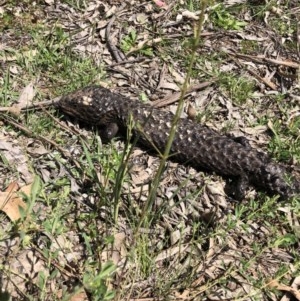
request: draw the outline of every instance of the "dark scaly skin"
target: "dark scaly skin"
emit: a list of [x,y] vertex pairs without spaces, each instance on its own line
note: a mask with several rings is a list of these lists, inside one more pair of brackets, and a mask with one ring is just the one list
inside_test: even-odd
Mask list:
[[[268,156],[252,148],[243,137],[233,138],[222,135],[207,127],[187,119],[180,119],[172,146],[171,153],[173,159],[186,163],[198,169],[213,171],[220,175],[227,176],[237,179],[235,198],[239,199],[243,198],[246,189],[249,184],[266,191],[271,195],[280,195],[283,200],[299,193],[299,183],[287,184],[284,176],[286,172],[283,167],[271,161]],[[98,86],[90,86],[74,92],[62,97],[57,105],[63,112],[87,123],[105,128],[104,135],[109,139],[115,136],[120,128],[125,128],[133,119],[133,135],[139,135],[139,142],[148,147],[156,148],[163,153],[168,138],[174,116],[171,112],[167,112],[114,93],[105,88]]]

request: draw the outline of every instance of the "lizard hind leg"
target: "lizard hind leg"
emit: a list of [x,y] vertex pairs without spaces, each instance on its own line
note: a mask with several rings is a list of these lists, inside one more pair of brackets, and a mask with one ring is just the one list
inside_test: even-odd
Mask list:
[[240,201],[244,199],[246,194],[246,192],[249,188],[249,180],[247,176],[243,175],[241,175],[233,180],[232,182],[226,184],[225,191],[227,194],[228,195],[238,201]]

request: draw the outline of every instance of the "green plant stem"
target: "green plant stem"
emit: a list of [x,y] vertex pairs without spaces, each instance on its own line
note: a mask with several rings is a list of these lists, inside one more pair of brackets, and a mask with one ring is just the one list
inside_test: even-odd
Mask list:
[[173,120],[171,129],[167,143],[163,154],[155,177],[151,186],[148,198],[144,207],[136,231],[137,234],[139,228],[143,225],[148,212],[154,202],[157,194],[157,190],[160,183],[160,181],[166,162],[169,156],[172,145],[177,129],[177,125],[182,113],[184,102],[184,95],[186,94],[189,82],[191,77],[192,71],[196,56],[196,51],[200,41],[200,36],[202,31],[202,27],[204,22],[204,13],[206,8],[208,4],[208,1],[203,1],[202,4],[201,11],[197,25],[194,39],[193,44],[191,56],[187,72],[181,91],[181,93],[177,109]]

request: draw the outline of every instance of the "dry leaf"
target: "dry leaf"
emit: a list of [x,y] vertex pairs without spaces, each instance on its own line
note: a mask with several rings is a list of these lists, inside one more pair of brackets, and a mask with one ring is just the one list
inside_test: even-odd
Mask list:
[[119,232],[114,235],[114,239],[113,250],[111,257],[111,259],[116,266],[117,266],[122,259],[123,258],[125,257],[127,253],[125,248],[124,245],[124,241],[126,237],[126,234],[123,232]]
[[169,68],[170,75],[171,73],[174,78],[177,84],[178,82],[179,84],[182,85],[184,84],[184,76],[182,75],[173,68],[169,67],[168,70]]
[[147,21],[147,15],[143,13],[140,13],[136,15],[136,23],[139,24],[145,24]]
[[197,112],[193,106],[189,103],[188,106],[187,113],[189,118],[191,119],[195,119],[197,115]]
[[284,284],[280,284],[275,278],[274,280],[272,280],[268,283],[268,287],[274,288],[278,290],[285,291],[289,292],[290,293],[295,296],[296,299],[300,301],[300,291],[293,288]]
[[27,195],[29,195],[31,190],[31,184],[29,185],[24,186],[18,191],[19,187],[17,183],[18,182],[12,182],[5,191],[6,192],[0,192],[0,210],[6,213],[12,222],[21,218],[20,211],[20,207],[24,209],[25,211],[26,207],[26,204],[18,194],[17,192],[22,192],[26,194]]
[[32,101],[36,94],[36,91],[32,82],[31,82],[24,88],[20,95],[18,100],[17,105],[19,108],[23,108],[27,106]]
[[17,103],[11,106],[8,110],[10,113],[16,116],[19,116],[21,112],[21,109],[27,107],[28,105],[33,99],[36,93],[36,91],[34,88],[33,83],[29,83],[23,90],[20,95]]
[[69,300],[72,301],[84,301],[89,300],[89,299],[85,291],[81,292],[80,292],[73,295]]
[[197,14],[199,14],[199,12],[197,13],[198,12],[193,12],[186,10],[182,12],[182,16],[187,18],[190,19],[194,20],[198,20],[199,18]]
[[270,130],[271,130],[274,135],[276,135],[276,132],[274,128],[273,122],[270,120],[269,119],[267,125]]
[[31,183],[33,180],[33,176],[30,171],[28,167],[27,160],[28,162],[28,157],[24,155],[24,151],[21,149],[19,145],[14,142],[6,141],[4,136],[4,139],[0,138],[0,148],[2,155],[12,167],[16,168],[16,169],[20,174],[22,178],[25,182],[27,184]]
[[168,82],[166,81],[162,81],[161,85],[161,89],[162,88],[175,91],[180,91],[180,89],[177,84]]

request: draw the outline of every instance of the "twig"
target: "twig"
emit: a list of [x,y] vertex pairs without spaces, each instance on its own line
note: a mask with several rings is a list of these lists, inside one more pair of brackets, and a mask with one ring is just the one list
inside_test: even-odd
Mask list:
[[165,76],[166,72],[166,63],[164,63],[159,75],[159,81],[156,87],[156,90],[158,90],[161,86]]
[[139,58],[124,60],[120,62],[111,64],[105,68],[111,68],[122,65],[136,63],[141,62],[146,63],[154,61],[151,59],[147,59],[144,57],[139,57]]
[[[165,98],[157,100],[151,103],[153,106],[158,107],[163,107],[167,105],[171,104],[179,100],[181,95],[181,92],[177,92],[175,93],[171,93],[171,94],[166,96]],[[198,84],[191,86],[187,89],[187,93],[183,96],[185,97],[189,95],[193,92],[204,88],[216,82],[216,79],[211,79],[213,80],[208,81]]]
[[249,60],[253,61],[257,63],[270,63],[276,65],[282,65],[288,67],[294,68],[296,69],[300,68],[300,64],[291,60],[285,59],[287,60],[274,59],[268,58],[263,55],[258,56],[248,55],[228,51],[227,54],[237,57],[242,59]]
[[22,131],[26,133],[28,136],[37,138],[37,139],[45,142],[50,145],[51,145],[61,152],[65,157],[69,159],[74,163],[77,168],[80,168],[80,164],[76,161],[70,153],[58,145],[58,144],[51,140],[45,137],[34,133],[27,128],[17,122],[8,116],[1,114],[0,115],[0,119],[2,119],[6,122],[12,125]]
[[[35,109],[41,109],[41,107],[47,107],[52,106],[59,102],[59,101],[61,98],[61,96],[55,98],[54,99],[30,104],[24,107],[20,107],[20,110],[23,111]],[[12,112],[12,107],[0,107],[0,112],[7,113]]]
[[253,71],[249,68],[247,68],[247,71],[256,78],[260,81],[264,83],[266,85],[273,90],[277,90],[277,89],[276,85],[266,78],[264,76],[264,78],[260,76]]
[[43,102],[40,102],[36,104],[38,105],[37,109],[40,109],[48,116],[58,124],[64,129],[68,132],[72,134],[74,134],[78,136],[81,136],[82,139],[86,140],[86,137],[82,136],[82,134],[78,131],[73,129],[69,129],[71,128],[67,126],[58,119],[56,118],[45,109],[47,107],[43,105]]
[[[121,63],[125,58],[124,54],[120,51],[119,51],[115,45],[113,45],[110,39],[110,33],[111,27],[116,18],[117,12],[116,12],[109,22],[106,27],[105,34],[106,44],[112,56],[116,61],[117,63]],[[119,12],[124,9],[124,8],[126,5],[124,2],[120,7],[118,11]]]

